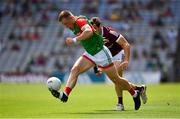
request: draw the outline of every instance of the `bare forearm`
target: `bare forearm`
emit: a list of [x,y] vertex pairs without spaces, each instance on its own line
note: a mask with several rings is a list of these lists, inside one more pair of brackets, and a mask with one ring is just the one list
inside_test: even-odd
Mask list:
[[117,40],[116,42],[123,48],[125,57],[124,56],[124,61],[129,61],[130,53],[130,45],[125,38],[121,35]]
[[124,45],[123,50],[124,48],[124,52],[125,58],[124,56],[124,61],[129,61],[130,53],[130,46],[131,45],[128,44]]
[[94,32],[86,30],[82,32],[82,34],[76,37],[72,38],[70,37],[66,38],[66,44],[69,45],[70,45],[79,41],[84,40],[90,37],[93,33]]
[[93,32],[90,30],[86,30],[82,32],[81,35],[80,35],[76,37],[77,41],[85,40],[86,39],[92,36]]

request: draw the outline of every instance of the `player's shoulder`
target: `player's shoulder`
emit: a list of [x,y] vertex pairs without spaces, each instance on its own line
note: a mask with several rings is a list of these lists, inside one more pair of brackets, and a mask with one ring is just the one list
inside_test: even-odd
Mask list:
[[117,30],[109,26],[104,26],[102,27],[104,31],[105,30],[109,32],[113,31],[116,32],[117,32]]
[[79,17],[78,17],[75,22],[80,28],[85,25],[88,24],[87,20],[83,18]]
[[84,25],[88,24],[87,20],[83,17],[77,17],[75,21],[75,22],[81,29]]
[[80,28],[84,27],[83,26],[88,24],[88,20],[87,17],[83,16],[77,16],[76,19],[75,23],[76,21],[76,23],[79,27]]
[[79,15],[81,16],[77,16],[76,23],[83,22],[87,22],[87,17],[85,16]]
[[119,34],[116,29],[113,28],[109,26],[103,26],[103,30],[106,31],[108,31],[108,33],[117,37],[119,36]]
[[114,28],[109,26],[106,26],[106,30],[107,29],[110,31],[118,31]]

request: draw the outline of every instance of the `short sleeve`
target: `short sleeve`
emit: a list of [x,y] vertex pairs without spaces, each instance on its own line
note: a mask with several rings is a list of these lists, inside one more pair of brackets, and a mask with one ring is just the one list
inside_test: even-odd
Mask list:
[[88,24],[86,20],[81,18],[80,18],[76,20],[76,23],[80,29],[85,25]]
[[114,37],[119,37],[119,35],[116,31],[110,30],[109,32],[110,34],[116,36]]

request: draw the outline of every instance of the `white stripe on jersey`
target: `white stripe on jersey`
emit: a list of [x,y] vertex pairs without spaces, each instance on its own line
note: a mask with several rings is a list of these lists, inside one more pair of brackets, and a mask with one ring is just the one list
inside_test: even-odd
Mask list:
[[120,35],[115,31],[110,30],[110,33],[115,36],[118,37]]

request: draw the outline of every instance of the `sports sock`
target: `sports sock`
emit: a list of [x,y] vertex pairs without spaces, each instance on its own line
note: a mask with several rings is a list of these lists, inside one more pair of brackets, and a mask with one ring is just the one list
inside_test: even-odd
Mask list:
[[70,93],[72,89],[69,87],[65,87],[65,90],[64,91],[67,95],[67,97]]
[[122,97],[118,97],[118,104],[122,104],[123,105]]
[[133,89],[135,88],[133,88],[132,87],[128,90],[130,94],[134,97],[138,96],[137,95],[137,92]]
[[143,88],[142,86],[135,86],[135,90],[139,90],[141,92]]

